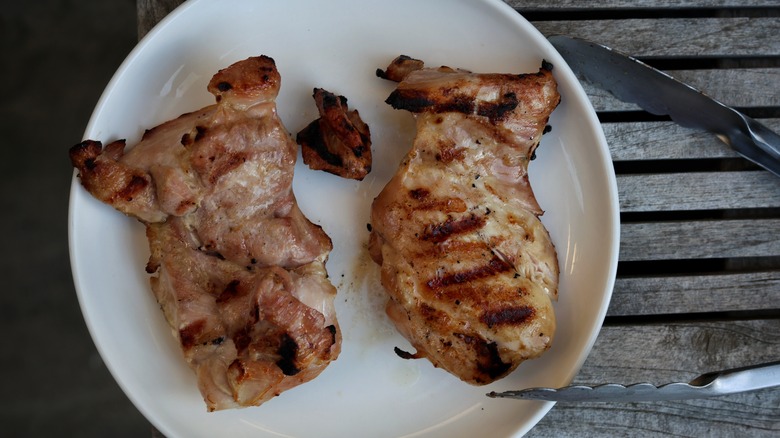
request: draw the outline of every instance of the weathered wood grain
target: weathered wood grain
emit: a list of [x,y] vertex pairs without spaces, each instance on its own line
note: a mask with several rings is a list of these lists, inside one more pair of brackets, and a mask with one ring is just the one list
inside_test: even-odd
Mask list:
[[772,208],[780,206],[780,178],[764,170],[738,172],[711,172],[656,174],[638,174],[618,175],[617,179],[620,208],[621,212],[673,211],[749,208]]
[[[638,56],[703,56],[737,55],[770,56],[780,55],[780,38],[775,37],[780,33],[780,18],[738,18],[672,19],[645,19],[611,20],[538,21],[531,23],[544,35],[565,34],[584,38],[604,44],[618,50]],[[761,45],[754,44],[756,40],[763,41]]]
[[[602,128],[605,134],[613,162],[625,161],[675,159],[725,158],[739,157],[737,153],[713,134],[705,132],[698,132],[680,126],[672,122],[625,122],[623,123],[603,123]],[[780,133],[780,119],[763,119],[759,122]]]
[[136,5],[138,20],[138,39],[142,38],[147,33],[161,20],[185,0],[137,0]]
[[[675,78],[694,87],[711,97],[733,107],[780,107],[780,88],[775,85],[780,83],[780,68],[758,68],[756,69],[727,69],[705,70],[670,70],[666,72]],[[580,81],[596,111],[629,111],[641,109],[635,104],[622,102],[607,91],[601,89],[585,81]]]
[[762,271],[725,274],[671,275],[617,278],[607,315],[614,316],[677,314],[766,310],[778,309],[780,305],[780,271]]
[[780,255],[780,219],[751,219],[749,220],[711,220],[625,223],[621,225],[620,261],[659,260],[700,259],[717,258],[774,256]]
[[[648,382],[658,384],[676,381],[687,381],[701,373],[777,360],[780,355],[780,319],[759,319],[746,321],[722,321],[604,327],[591,353],[574,382],[583,384]],[[542,421],[529,433],[530,437],[604,436],[684,436],[688,437],[715,436],[777,436],[780,431],[780,390],[769,389],[753,392],[706,399],[669,402],[635,403],[558,403]]]

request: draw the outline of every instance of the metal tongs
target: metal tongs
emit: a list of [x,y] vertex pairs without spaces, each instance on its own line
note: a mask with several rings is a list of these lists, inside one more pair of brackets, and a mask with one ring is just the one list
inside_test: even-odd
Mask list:
[[687,383],[678,382],[658,386],[648,383],[639,383],[626,386],[612,383],[593,386],[573,385],[557,389],[551,388],[533,388],[502,392],[491,392],[486,395],[495,398],[508,398],[568,402],[636,402],[659,401],[704,398],[709,397],[750,391],[780,386],[780,361],[702,374]]

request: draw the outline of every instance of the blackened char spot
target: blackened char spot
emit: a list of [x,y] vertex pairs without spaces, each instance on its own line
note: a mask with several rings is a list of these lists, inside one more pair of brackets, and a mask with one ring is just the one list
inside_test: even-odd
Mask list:
[[332,339],[331,344],[335,344],[336,342],[336,338],[337,330],[335,326],[336,325],[330,325],[325,328],[331,333]]
[[298,350],[298,346],[292,338],[285,332],[281,337],[279,347],[277,351],[281,358],[275,363],[282,371],[286,376],[292,376],[300,372],[300,371],[295,362]]
[[423,200],[429,196],[430,192],[430,191],[424,188],[417,188],[409,191],[409,195],[414,199],[420,201],[418,200]]
[[343,98],[343,96],[338,96],[326,90],[319,88],[314,88],[313,93],[314,96],[321,95],[322,97],[323,109],[327,109],[339,106],[339,104],[346,104],[346,98]]
[[480,103],[477,108],[477,114],[486,117],[492,121],[498,121],[504,119],[507,114],[516,108],[519,102],[515,93],[507,93],[501,97],[503,98],[495,102],[484,103]]
[[479,335],[470,335],[459,333],[453,333],[454,336],[459,338],[473,349],[476,354],[476,368],[478,372],[489,377],[486,379],[479,375],[475,376],[475,381],[479,383],[489,383],[505,374],[510,368],[512,364],[504,363],[500,357],[496,342],[488,342]]
[[97,167],[95,158],[89,158],[84,161],[84,165],[87,170],[92,171]]
[[296,142],[299,144],[306,144],[321,158],[327,163],[333,166],[342,167],[343,165],[343,160],[339,155],[331,153],[324,141],[320,127],[319,118],[311,123],[297,134]]
[[206,132],[206,128],[202,126],[196,126],[196,132],[195,141],[199,141],[200,140],[204,137]]
[[217,303],[224,303],[230,300],[235,297],[239,294],[238,286],[240,285],[240,280],[231,280],[225,288],[220,294],[216,300]]
[[474,114],[488,118],[493,122],[504,119],[508,113],[515,109],[519,102],[517,96],[513,93],[507,93],[495,102],[478,102],[471,96],[448,93],[446,89],[443,93],[447,97],[430,97],[426,91],[420,90],[403,90],[397,89],[391,93],[385,102],[389,104],[394,108],[407,110],[414,113],[429,112],[437,113],[454,112],[470,115]]
[[433,107],[436,102],[428,97],[425,92],[410,90],[395,90],[390,95],[385,102],[390,105],[395,109],[400,109],[407,110],[414,113],[422,112],[428,108]]
[[397,347],[394,347],[394,351],[400,358],[405,359],[415,359],[419,357],[415,354],[410,353],[401,349]]

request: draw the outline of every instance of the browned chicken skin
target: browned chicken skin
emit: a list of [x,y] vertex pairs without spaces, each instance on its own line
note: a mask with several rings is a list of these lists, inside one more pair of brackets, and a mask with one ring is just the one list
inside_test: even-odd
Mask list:
[[549,348],[556,328],[552,302],[557,298],[558,270],[556,251],[538,216],[542,214],[528,181],[527,168],[559,98],[549,64],[545,63],[538,73],[521,75],[499,74],[474,74],[449,68],[417,69],[407,73],[387,101],[393,108],[410,110],[416,117],[417,134],[412,148],[391,180],[373,202],[371,213],[372,229],[369,246],[371,256],[381,267],[381,280],[389,296],[387,314],[416,350],[415,354],[396,349],[401,358],[427,358],[434,364],[472,384],[487,384],[510,373],[524,360],[537,357]]
[[84,187],[99,199],[146,224],[151,255],[147,266],[154,294],[182,348],[184,356],[197,375],[199,387],[209,410],[258,405],[286,390],[316,377],[340,352],[341,337],[333,304],[335,289],[328,280],[324,264],[333,245],[321,228],[308,221],[299,209],[291,188],[297,147],[276,114],[275,100],[280,86],[280,76],[272,59],[261,55],[238,62],[214,75],[207,88],[219,102],[146,131],[141,141],[125,154],[123,141],[114,142],[103,148],[99,142],[88,140],[72,148],[69,154]]

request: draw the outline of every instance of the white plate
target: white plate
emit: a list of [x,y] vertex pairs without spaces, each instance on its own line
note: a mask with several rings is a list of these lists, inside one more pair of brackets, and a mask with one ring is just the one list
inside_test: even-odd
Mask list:
[[[215,71],[248,56],[263,54],[274,57],[283,79],[278,105],[280,115],[290,132],[296,132],[317,116],[311,93],[315,85],[346,96],[371,127],[375,170],[362,182],[347,181],[297,164],[294,189],[304,212],[331,236],[335,246],[327,266],[338,291],[337,310],[344,337],[342,356],[313,381],[289,391],[258,408],[207,413],[196,384],[150,291],[144,268],[148,255],[143,226],[90,197],[74,178],[71,195],[69,225],[73,274],[82,310],[93,339],[114,377],[139,410],[166,436],[311,436],[315,437],[384,436],[514,436],[528,431],[552,407],[551,403],[488,399],[487,391],[568,384],[579,369],[597,336],[610,298],[617,262],[619,222],[615,179],[603,134],[585,93],[560,56],[532,26],[502,1],[430,0],[226,1],[190,0],[166,18],[129,55],[103,93],[84,136],[106,142],[123,137],[137,142],[143,130],[214,101],[205,86]],[[394,86],[373,74],[400,53],[420,58],[429,66],[448,65],[480,72],[535,72],[543,58],[553,63],[563,100],[551,119],[552,131],[544,137],[530,172],[539,203],[547,211],[543,218],[558,249],[561,268],[560,299],[556,306],[559,327],[553,348],[540,359],[524,363],[510,376],[485,388],[467,385],[423,360],[405,361],[394,355],[393,346],[409,347],[387,321],[377,270],[366,253],[369,207],[409,147],[415,131],[410,113],[393,110],[383,102]]]

